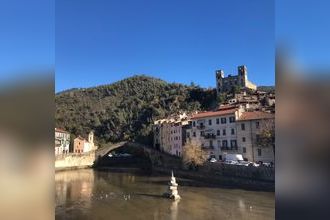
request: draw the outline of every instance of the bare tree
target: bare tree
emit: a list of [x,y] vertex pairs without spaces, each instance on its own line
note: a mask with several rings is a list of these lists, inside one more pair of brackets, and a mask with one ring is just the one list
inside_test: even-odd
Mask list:
[[191,167],[197,168],[198,166],[203,165],[206,160],[207,160],[207,156],[206,152],[202,149],[200,142],[194,141],[188,141],[183,147],[183,163],[188,166]]
[[259,130],[260,132],[257,139],[257,145],[260,147],[267,147],[272,146],[274,155],[275,155],[275,120],[273,119],[265,119],[261,121],[259,126],[260,126]]

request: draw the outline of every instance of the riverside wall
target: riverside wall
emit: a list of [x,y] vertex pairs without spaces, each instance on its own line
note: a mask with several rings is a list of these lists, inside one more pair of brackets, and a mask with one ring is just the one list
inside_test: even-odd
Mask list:
[[92,151],[90,152],[78,154],[76,153],[72,153],[61,155],[59,155],[55,157],[55,171],[59,170],[72,169],[85,168],[92,167],[94,163],[95,159],[95,151]]

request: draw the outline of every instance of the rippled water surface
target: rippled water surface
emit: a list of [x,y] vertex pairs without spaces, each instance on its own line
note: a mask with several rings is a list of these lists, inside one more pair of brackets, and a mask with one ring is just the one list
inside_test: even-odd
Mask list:
[[154,219],[188,220],[199,219],[203,220],[212,219],[253,219],[255,220],[274,219],[275,201],[275,194],[268,192],[259,192],[234,189],[226,189],[219,187],[206,187],[203,183],[177,178],[179,193],[182,199],[178,201],[173,201],[161,197],[162,193],[166,192],[169,176],[152,176],[131,172],[96,171],[91,169],[85,169],[81,170],[77,170],[56,172],[55,179],[56,219],[104,219],[109,220],[132,219],[139,219],[143,220]]

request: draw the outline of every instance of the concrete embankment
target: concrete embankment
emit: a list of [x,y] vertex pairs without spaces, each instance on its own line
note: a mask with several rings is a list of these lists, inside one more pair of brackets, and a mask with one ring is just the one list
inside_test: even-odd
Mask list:
[[[206,172],[201,169],[197,171],[193,170],[188,170],[178,169],[174,171],[176,176],[182,178],[191,179],[199,181],[207,184],[231,188],[239,188],[249,190],[267,191],[271,192],[275,191],[275,181],[269,180],[263,180],[256,178],[250,178],[242,176],[232,175],[226,175],[218,173],[210,172]],[[170,175],[171,169],[162,167],[153,167],[153,173],[159,173],[166,174]]]
[[91,151],[91,152],[79,154],[75,154],[73,153],[62,155],[56,156],[55,161],[55,171],[62,170],[71,169],[75,169],[92,167],[94,163],[95,159],[95,151]]

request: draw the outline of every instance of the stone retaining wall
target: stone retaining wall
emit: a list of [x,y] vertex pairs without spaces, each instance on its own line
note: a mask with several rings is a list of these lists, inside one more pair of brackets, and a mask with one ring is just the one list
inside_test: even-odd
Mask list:
[[80,168],[91,167],[93,164],[95,160],[95,151],[91,151],[91,152],[79,154],[73,153],[71,153],[63,155],[56,156],[55,161],[55,170],[71,169],[76,168]]

